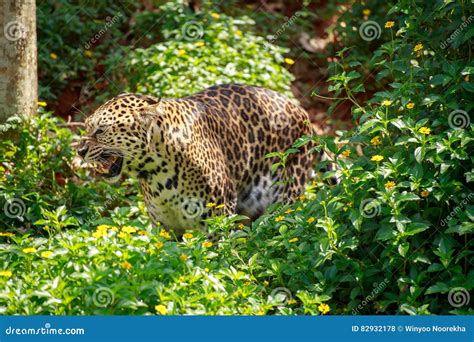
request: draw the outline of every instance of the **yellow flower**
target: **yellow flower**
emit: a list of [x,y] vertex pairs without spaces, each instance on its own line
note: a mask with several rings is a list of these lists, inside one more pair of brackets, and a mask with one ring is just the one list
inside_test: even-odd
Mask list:
[[239,230],[240,229],[244,229],[245,227],[245,225],[241,223],[238,225]]
[[185,55],[186,54],[186,50],[182,49],[178,50],[178,55],[181,56]]
[[369,9],[365,9],[361,12],[365,15],[363,16],[369,16],[371,14],[371,10]]
[[131,265],[128,261],[124,261],[121,263],[121,267],[123,267],[123,268],[128,270],[132,268],[132,263]]
[[140,230],[139,232],[138,230],[138,234],[144,236],[148,235],[147,231],[143,230]]
[[422,43],[418,43],[414,48],[413,51],[416,52],[422,50],[424,46],[423,45]]
[[193,234],[191,233],[187,233],[183,234],[183,237],[187,239],[189,239],[193,238]]
[[298,199],[301,201],[304,201],[306,199],[305,195],[300,195]]
[[160,241],[159,241],[155,243],[155,247],[158,249],[160,249],[165,245]]
[[280,221],[284,220],[285,217],[280,215],[281,216],[276,217],[275,220],[276,222],[280,222]]
[[181,257],[179,257],[181,261],[185,261],[188,260],[189,257],[187,255],[183,254],[181,255],[179,256]]
[[54,53],[50,53],[50,57],[51,59],[55,60],[59,57]]
[[348,202],[350,203],[347,203],[348,208],[349,207],[353,207],[353,203],[352,202]]
[[385,100],[380,103],[384,106],[390,106],[392,103],[393,102],[389,100]]
[[53,252],[51,251],[45,251],[41,253],[41,257],[46,258],[48,258],[52,256],[53,254]]
[[425,198],[429,196],[430,192],[427,190],[423,190],[420,194],[421,196]]
[[376,136],[370,140],[371,145],[376,146],[381,145],[382,143],[379,136]]
[[413,109],[415,105],[415,104],[411,102],[407,104],[406,107],[408,109]]
[[387,21],[385,24],[385,28],[390,28],[394,27],[395,23],[394,21]]
[[294,210],[290,208],[284,212],[286,213],[284,214],[289,214],[293,212]]
[[92,236],[97,239],[107,236],[107,231],[101,230],[96,230],[96,231],[92,233]]
[[216,19],[219,19],[220,18],[220,14],[216,13],[211,13],[211,16]]
[[212,208],[216,206],[216,203],[212,202],[209,203],[205,206],[208,208]]
[[298,302],[294,299],[290,299],[290,301],[289,299],[287,303],[290,305],[295,304]]
[[371,159],[371,161],[374,161],[379,162],[383,160],[384,158],[383,156],[379,155],[374,155]]
[[205,45],[205,43],[200,41],[201,42],[196,42],[195,44],[196,46],[201,47]]
[[84,53],[85,56],[90,58],[91,56],[92,58],[92,51],[88,50],[85,50]]
[[131,226],[126,226],[122,227],[122,229],[123,232],[131,234],[137,232],[137,229]]
[[318,310],[323,314],[329,313],[330,309],[329,305],[328,305],[324,303],[323,303],[318,306]]
[[396,184],[396,183],[392,181],[389,181],[385,183],[385,188],[388,190],[390,190],[394,188]]
[[0,237],[10,237],[15,236],[15,234],[8,232],[0,232]]
[[294,238],[293,238],[287,241],[290,243],[293,243],[299,241],[299,239],[300,238],[296,237]]
[[106,231],[108,230],[110,226],[106,225],[101,225],[97,226],[96,230],[99,231]]
[[120,238],[125,239],[129,237],[130,235],[122,231],[120,232],[116,235]]
[[242,32],[243,31],[237,30],[236,33],[237,36],[242,36],[243,35]]
[[296,62],[292,59],[290,58],[285,58],[284,60],[286,64],[291,65],[292,65]]
[[344,157],[349,157],[351,153],[351,150],[347,149],[345,150],[341,153]]
[[216,208],[217,209],[221,209],[225,207],[225,204],[219,204],[221,205],[217,205]]
[[161,304],[155,306],[155,309],[157,313],[162,315],[166,315],[168,311],[166,307],[167,306],[165,306]]
[[47,103],[43,101],[39,101],[41,102],[37,102],[37,105],[41,107],[46,107],[47,105]]
[[204,267],[204,272],[208,273],[209,271],[210,270],[206,267],[205,269]]
[[37,251],[36,248],[32,247],[28,248],[26,248],[21,251],[24,251],[22,252],[26,254],[35,253]]
[[5,271],[0,271],[0,276],[8,278],[12,276],[12,272],[7,270],[3,270]]
[[421,134],[428,135],[432,132],[431,131],[430,128],[424,126],[422,127],[418,130]]
[[205,243],[204,241],[202,245],[204,248],[208,248],[213,246],[213,243],[209,241],[205,241]]
[[165,230],[161,230],[159,234],[162,237],[168,239],[171,237],[170,233],[169,233]]
[[310,224],[315,221],[315,218],[313,217],[309,217],[311,218],[308,218],[306,222]]

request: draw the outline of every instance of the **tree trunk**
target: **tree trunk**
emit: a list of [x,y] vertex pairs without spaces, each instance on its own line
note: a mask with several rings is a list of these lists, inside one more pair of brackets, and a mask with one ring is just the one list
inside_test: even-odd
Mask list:
[[4,122],[7,118],[16,114],[21,115],[31,115],[36,112],[37,104],[37,64],[36,21],[36,7],[35,0],[0,0],[0,123]]

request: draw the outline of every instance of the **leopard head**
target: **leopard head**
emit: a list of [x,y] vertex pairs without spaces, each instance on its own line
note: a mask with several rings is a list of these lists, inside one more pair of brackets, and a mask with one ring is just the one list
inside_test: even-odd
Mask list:
[[140,163],[144,156],[144,152],[147,148],[149,125],[146,119],[147,108],[153,108],[159,105],[160,100],[152,97],[134,94],[121,94],[102,105],[90,116],[85,120],[86,133],[82,138],[77,153],[83,158],[85,162],[93,164],[108,182],[115,182],[119,180],[123,172],[127,173],[133,170],[135,165]]

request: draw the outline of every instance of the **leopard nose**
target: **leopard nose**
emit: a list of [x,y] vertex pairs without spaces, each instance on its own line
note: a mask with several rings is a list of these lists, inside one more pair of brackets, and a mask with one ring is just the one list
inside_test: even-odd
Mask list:
[[85,157],[88,151],[89,147],[86,145],[81,146],[78,150],[78,154],[83,158]]

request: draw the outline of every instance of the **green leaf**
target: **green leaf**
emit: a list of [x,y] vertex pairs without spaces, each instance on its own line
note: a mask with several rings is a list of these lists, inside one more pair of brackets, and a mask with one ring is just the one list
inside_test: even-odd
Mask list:
[[419,222],[415,222],[407,225],[406,232],[405,230],[404,235],[408,236],[412,236],[429,229],[430,225],[425,223]]
[[415,201],[420,199],[419,196],[416,195],[412,193],[404,193],[396,197],[399,202],[408,201]]
[[437,283],[429,287],[425,292],[426,295],[436,293],[444,293],[448,291],[449,291],[449,289],[448,285],[442,282],[437,282]]
[[415,159],[417,162],[421,164],[424,158],[425,154],[425,148],[422,146],[420,146],[416,148],[414,153]]
[[465,90],[469,92],[474,93],[474,84],[466,82],[462,82],[461,85]]

